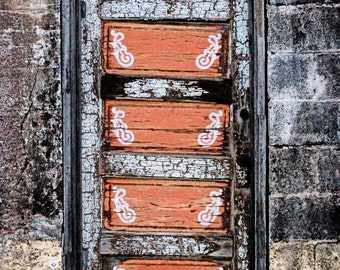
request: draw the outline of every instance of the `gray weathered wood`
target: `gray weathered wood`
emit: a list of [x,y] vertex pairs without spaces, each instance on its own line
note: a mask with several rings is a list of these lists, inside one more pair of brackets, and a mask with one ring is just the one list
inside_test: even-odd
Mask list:
[[175,234],[171,233],[132,233],[120,232],[110,233],[106,232],[102,234],[101,243],[101,254],[105,255],[126,256],[170,256],[174,257],[178,256],[183,257],[195,257],[196,260],[201,257],[225,259],[232,258],[233,252],[233,243],[230,236],[223,234],[191,234],[179,233]]
[[223,157],[191,156],[160,155],[158,154],[149,155],[126,153],[121,153],[103,152],[101,162],[101,172],[103,176],[114,176],[145,177],[168,178],[193,179],[198,179],[200,180],[209,179],[225,181],[231,181],[232,173],[231,160],[230,156]]
[[103,98],[123,98],[146,99],[160,99],[173,101],[186,100],[190,100],[212,102],[227,104],[231,102],[231,80],[227,79],[196,80],[180,80],[165,78],[136,78],[112,75],[103,75],[101,82],[101,93]]
[[254,185],[254,205],[253,207],[254,213],[254,269],[261,270],[268,269],[268,245],[267,206],[267,139],[266,92],[266,41],[265,18],[265,2],[262,0],[256,0],[252,2],[252,28],[253,42],[252,46],[253,52],[252,64],[253,74],[254,98]]
[[226,0],[209,0],[195,1],[189,0],[173,1],[159,0],[157,1],[141,0],[122,1],[118,0],[105,0],[101,6],[101,17],[104,19],[132,18],[155,19],[201,19],[222,20],[224,21],[231,18],[230,9],[230,1]]
[[61,35],[62,47],[61,68],[62,84],[63,106],[63,169],[64,191],[64,214],[63,218],[64,222],[63,233],[63,269],[69,270],[82,269],[82,265],[81,252],[82,248],[81,205],[81,163],[80,165],[81,155],[80,133],[81,127],[80,118],[80,42],[79,37],[80,19],[80,15],[79,11],[80,1],[61,0],[61,14],[62,24]]

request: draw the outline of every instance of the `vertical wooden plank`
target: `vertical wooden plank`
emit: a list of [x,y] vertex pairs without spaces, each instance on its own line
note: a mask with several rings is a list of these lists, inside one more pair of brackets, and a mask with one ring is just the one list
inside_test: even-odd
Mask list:
[[266,42],[265,9],[265,2],[262,0],[254,0],[251,5],[252,15],[252,31],[253,41],[252,45],[253,53],[252,63],[254,94],[254,158],[254,196],[254,208],[253,206],[254,216],[254,269],[261,270],[268,269],[268,236],[267,213],[268,209],[267,194],[267,133],[267,113],[266,76]]
[[69,270],[82,269],[82,256],[81,252],[82,248],[81,205],[82,205],[81,196],[81,173],[80,168],[81,152],[80,133],[81,127],[80,118],[80,60],[80,38],[79,34],[80,24],[80,15],[79,11],[80,1],[62,0],[61,7],[61,14],[62,24],[61,34],[62,50],[61,67],[62,85],[63,107],[63,160],[64,194],[63,255],[63,269]]

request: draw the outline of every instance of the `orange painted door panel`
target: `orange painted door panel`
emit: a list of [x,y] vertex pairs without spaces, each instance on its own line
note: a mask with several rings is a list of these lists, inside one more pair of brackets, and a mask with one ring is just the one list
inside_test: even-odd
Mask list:
[[103,48],[104,70],[110,74],[154,76],[189,77],[201,78],[205,77],[210,78],[227,77],[228,49],[228,29],[227,25],[184,25],[159,24],[150,24],[130,22],[106,22],[103,27]]
[[217,104],[186,102],[157,102],[147,101],[105,100],[105,106],[106,126],[105,130],[106,144],[116,151],[141,152],[195,154],[222,155],[227,145],[225,137],[225,130],[229,124],[229,105]]
[[110,230],[117,231],[121,230],[128,231],[163,231],[200,232],[227,232],[228,214],[230,206],[229,199],[229,188],[228,183],[218,182],[154,180],[112,179],[106,179],[104,195],[105,228]]
[[129,260],[115,266],[114,266],[112,270],[145,270],[143,269],[152,270],[217,270],[230,269],[229,267],[225,267],[225,268],[220,265],[216,263],[201,261],[187,261],[165,260]]

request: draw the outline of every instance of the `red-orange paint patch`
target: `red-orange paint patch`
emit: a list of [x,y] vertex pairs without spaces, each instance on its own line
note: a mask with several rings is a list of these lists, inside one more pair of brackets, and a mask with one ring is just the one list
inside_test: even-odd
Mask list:
[[104,210],[106,214],[104,224],[106,229],[117,231],[121,230],[128,231],[159,231],[204,232],[227,232],[227,220],[230,204],[228,200],[228,191],[229,187],[227,183],[215,182],[185,181],[155,180],[111,179],[106,179],[105,183],[104,200]]
[[228,72],[227,68],[228,62],[228,25],[185,25],[155,24],[115,22],[106,22],[103,27],[103,59],[105,73],[114,74],[152,76],[191,77],[195,78],[226,77]]
[[180,102],[165,102],[113,100],[105,100],[105,136],[107,145],[114,151],[143,152],[168,153],[195,154],[222,155],[226,146],[225,130],[229,125],[229,105],[219,104]]
[[220,265],[216,263],[204,261],[186,261],[164,260],[128,260],[116,266],[115,270],[145,270],[143,269],[152,270],[216,270],[229,269],[229,267],[225,268]]

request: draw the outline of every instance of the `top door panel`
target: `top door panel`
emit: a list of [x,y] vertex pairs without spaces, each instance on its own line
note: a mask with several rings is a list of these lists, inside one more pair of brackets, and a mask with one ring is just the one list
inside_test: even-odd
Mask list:
[[120,19],[129,18],[152,19],[194,19],[225,20],[230,19],[230,1],[226,0],[206,0],[202,1],[182,0],[177,1],[159,0],[155,1],[145,0],[130,0],[126,1],[118,0],[103,0],[101,7],[101,17],[104,19]]
[[104,71],[109,74],[115,74],[133,76],[141,76],[191,78],[224,78],[228,76],[228,25],[184,25],[162,24],[129,23],[125,22],[106,22],[103,27],[103,49]]

